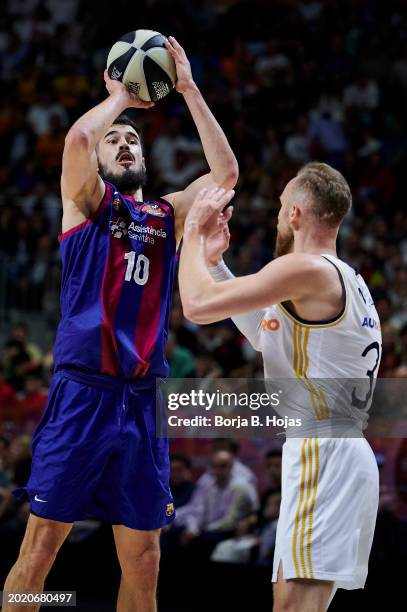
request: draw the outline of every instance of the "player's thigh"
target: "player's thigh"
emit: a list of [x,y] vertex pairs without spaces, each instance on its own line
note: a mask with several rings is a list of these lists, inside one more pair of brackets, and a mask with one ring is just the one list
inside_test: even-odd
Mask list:
[[30,513],[23,541],[20,550],[20,556],[35,555],[52,558],[59,550],[72,528],[73,523],[68,523],[47,519],[31,514]]
[[273,612],[326,612],[334,586],[334,581],[303,579],[295,579],[285,580],[283,577],[283,570],[281,560],[278,572],[278,579],[274,586],[273,592],[274,600]]
[[127,527],[123,525],[113,525],[113,532],[118,558],[123,571],[137,571],[140,566],[148,566],[152,572],[158,571],[158,565],[160,554],[160,545],[159,541],[160,533],[160,529],[148,531],[133,529]]

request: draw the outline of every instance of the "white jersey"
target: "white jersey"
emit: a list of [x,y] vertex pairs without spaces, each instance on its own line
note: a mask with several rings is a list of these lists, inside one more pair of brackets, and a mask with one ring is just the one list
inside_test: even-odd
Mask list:
[[[282,498],[277,529],[272,581],[277,581],[278,570],[281,562],[284,578],[306,578],[335,581],[335,588],[356,589],[365,585],[378,505],[379,481],[377,464],[372,450],[361,432],[356,437],[338,436],[332,430],[332,422],[345,421],[364,426],[370,406],[381,355],[381,336],[379,319],[368,289],[362,278],[348,265],[332,255],[322,255],[337,269],[343,288],[342,311],[331,321],[303,321],[280,303],[264,310],[233,316],[233,321],[256,349],[262,352],[266,379],[275,381],[290,392],[277,410],[282,415],[301,417],[301,422],[317,424],[317,435],[308,434],[302,427],[298,436],[287,436],[282,453]],[[223,263],[210,270],[214,280],[221,281],[234,277]]]
[[313,418],[320,420],[328,418],[337,419],[341,417],[358,421],[363,428],[367,420],[381,355],[381,335],[379,318],[369,291],[363,279],[346,263],[331,255],[322,255],[336,267],[342,285],[343,299],[341,311],[334,319],[327,321],[304,321],[281,304],[271,306],[266,311],[262,321],[258,348],[263,354],[265,379],[296,379],[302,383],[296,389],[302,389],[302,393],[290,394],[291,406],[282,403],[282,414],[306,419]]
[[[306,437],[302,427],[300,435],[294,431],[294,438],[288,438],[283,447],[282,478],[282,499],[278,524],[273,569],[273,581],[277,581],[278,567],[282,564],[284,578],[310,578],[335,581],[335,588],[355,589],[365,585],[378,505],[378,470],[372,450],[363,437]],[[302,418],[302,422],[318,422],[318,433],[326,423],[331,433],[335,423],[355,422],[363,430],[367,420],[381,355],[381,336],[379,318],[369,291],[363,279],[348,265],[332,255],[322,255],[335,266],[342,284],[343,300],[341,311],[333,320],[321,322],[304,321],[280,304],[267,309],[261,325],[260,348],[263,354],[266,379],[292,379],[301,384],[288,385],[288,402],[282,402],[280,414]]]

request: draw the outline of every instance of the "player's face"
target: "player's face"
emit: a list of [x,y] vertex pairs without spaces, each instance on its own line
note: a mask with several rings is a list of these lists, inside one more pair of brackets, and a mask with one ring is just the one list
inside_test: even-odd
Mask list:
[[294,234],[290,223],[290,219],[292,208],[291,192],[292,190],[292,181],[290,181],[285,188],[280,198],[281,206],[280,211],[278,216],[277,233],[275,252],[275,258],[289,253],[292,251],[294,240]]
[[98,152],[98,159],[99,171],[102,177],[111,182],[121,191],[125,193],[132,193],[145,184],[146,174],[143,154],[139,136],[135,130],[129,125],[112,125],[99,143]]

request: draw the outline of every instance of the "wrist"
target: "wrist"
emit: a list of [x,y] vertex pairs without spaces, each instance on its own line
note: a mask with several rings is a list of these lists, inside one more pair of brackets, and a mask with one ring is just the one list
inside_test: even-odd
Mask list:
[[222,255],[217,258],[208,258],[206,261],[208,269],[209,268],[214,268],[222,264],[223,263],[223,259]]
[[199,89],[194,80],[191,78],[190,80],[186,81],[180,93],[185,97],[196,95],[198,92],[199,94]]
[[115,100],[122,110],[121,112],[126,109],[129,105],[129,98],[130,100],[129,92],[126,87],[126,86],[122,84],[123,86],[116,89],[110,93],[110,97],[114,100]]
[[187,220],[184,227],[184,238],[203,239],[203,236],[199,226],[197,222],[193,221],[189,221]]

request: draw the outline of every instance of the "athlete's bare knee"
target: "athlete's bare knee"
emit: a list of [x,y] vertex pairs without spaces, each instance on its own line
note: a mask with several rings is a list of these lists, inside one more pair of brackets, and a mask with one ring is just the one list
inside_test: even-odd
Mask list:
[[21,551],[17,563],[21,573],[34,575],[45,576],[52,566],[57,554],[58,549],[49,542],[45,541],[39,541]]
[[273,612],[299,612],[299,607],[298,609],[295,603],[294,598],[291,593],[285,593],[284,595],[280,595],[275,598],[273,609]]
[[27,529],[26,535],[22,544],[17,562],[20,573],[43,576],[47,574],[51,567],[56,557],[65,535],[60,532],[66,531],[70,528],[59,524],[42,522],[30,523]]
[[138,585],[147,590],[155,587],[157,580],[159,567],[160,553],[158,546],[154,544],[147,547],[138,555],[125,555],[125,557],[121,559],[121,566],[123,578],[126,582],[137,582]]

